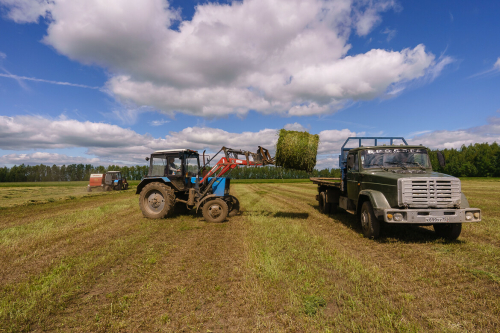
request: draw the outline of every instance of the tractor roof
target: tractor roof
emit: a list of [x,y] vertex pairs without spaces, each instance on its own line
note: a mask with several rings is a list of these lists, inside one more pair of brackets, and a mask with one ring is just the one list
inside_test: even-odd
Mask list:
[[120,171],[107,171],[107,173],[118,173],[122,171]]
[[160,150],[153,152],[156,153],[170,153],[183,152],[187,152],[196,153],[198,152],[193,150],[187,149],[171,149],[169,150]]

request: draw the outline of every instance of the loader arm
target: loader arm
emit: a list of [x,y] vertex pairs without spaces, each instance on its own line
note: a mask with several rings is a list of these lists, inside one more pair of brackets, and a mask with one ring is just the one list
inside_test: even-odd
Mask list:
[[[202,184],[210,177],[218,172],[219,172],[218,176],[221,176],[240,165],[249,166],[261,166],[270,164],[274,164],[274,158],[271,157],[267,149],[260,146],[259,145],[257,153],[252,153],[247,151],[241,150],[237,150],[230,148],[224,147],[223,146],[219,152],[223,151],[225,156],[220,159],[214,167],[205,175],[201,181]],[[246,159],[238,159],[239,155],[244,155]],[[252,155],[253,161],[248,158]]]

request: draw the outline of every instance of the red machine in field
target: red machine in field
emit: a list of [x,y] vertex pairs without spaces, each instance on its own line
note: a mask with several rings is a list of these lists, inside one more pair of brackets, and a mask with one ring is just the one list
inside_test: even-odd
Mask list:
[[86,191],[91,192],[93,188],[101,188],[105,191],[118,190],[127,190],[129,185],[126,178],[122,177],[120,171],[109,171],[104,174],[91,174],[88,187]]

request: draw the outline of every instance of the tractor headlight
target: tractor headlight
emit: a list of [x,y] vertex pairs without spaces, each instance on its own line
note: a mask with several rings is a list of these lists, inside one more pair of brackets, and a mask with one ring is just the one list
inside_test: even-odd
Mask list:
[[467,221],[471,221],[473,218],[473,214],[472,212],[468,212],[465,214],[465,218]]
[[480,217],[480,213],[478,212],[476,212],[473,214],[475,219],[479,219]]

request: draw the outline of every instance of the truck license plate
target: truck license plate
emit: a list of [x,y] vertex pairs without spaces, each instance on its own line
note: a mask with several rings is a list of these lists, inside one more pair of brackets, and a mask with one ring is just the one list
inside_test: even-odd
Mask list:
[[430,218],[426,218],[425,221],[428,222],[432,223],[439,222],[449,222],[449,218],[447,217],[428,217]]

